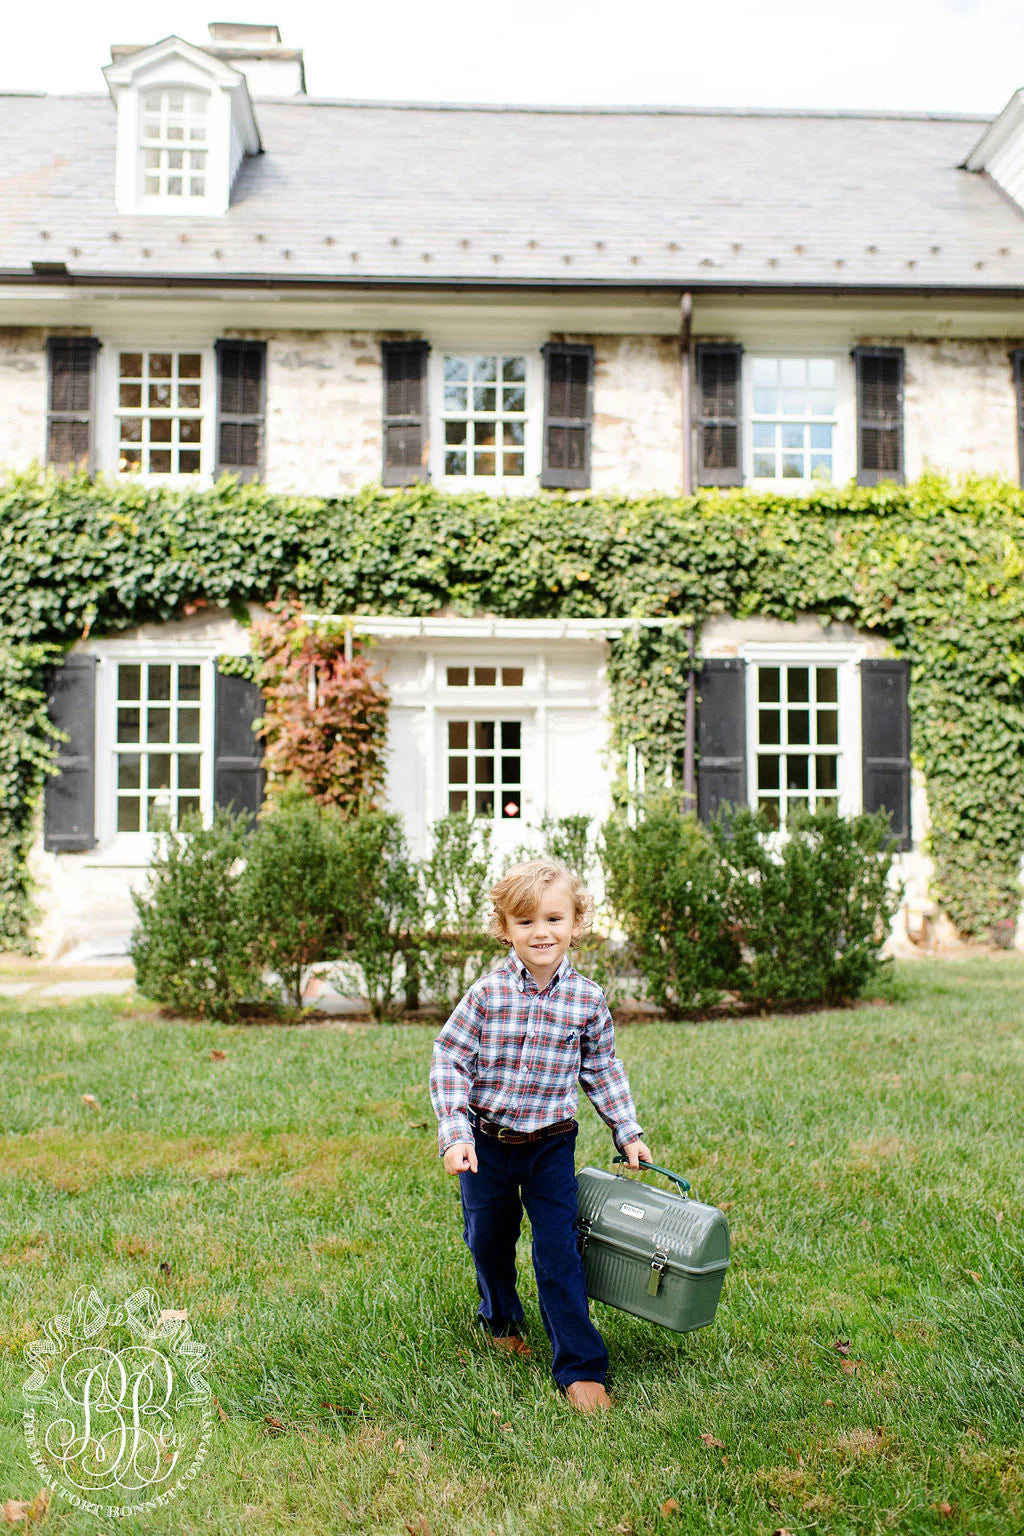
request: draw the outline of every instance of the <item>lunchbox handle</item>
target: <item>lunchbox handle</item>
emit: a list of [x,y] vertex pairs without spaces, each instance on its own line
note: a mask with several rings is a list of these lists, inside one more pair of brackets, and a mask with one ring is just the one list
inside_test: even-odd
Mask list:
[[[691,1186],[687,1180],[665,1168],[642,1159],[638,1162],[640,1171],[656,1171],[673,1181],[679,1188],[681,1194],[685,1197]],[[612,1160],[613,1162],[629,1164],[629,1159],[623,1154],[617,1154]]]

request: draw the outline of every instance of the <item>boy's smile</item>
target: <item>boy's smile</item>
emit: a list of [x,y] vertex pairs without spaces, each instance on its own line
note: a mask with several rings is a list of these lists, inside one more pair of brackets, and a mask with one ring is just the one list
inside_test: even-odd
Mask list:
[[545,889],[533,914],[508,915],[507,922],[511,941],[519,958],[527,967],[540,988],[544,987],[558,969],[577,929],[574,900],[564,880],[553,880]]

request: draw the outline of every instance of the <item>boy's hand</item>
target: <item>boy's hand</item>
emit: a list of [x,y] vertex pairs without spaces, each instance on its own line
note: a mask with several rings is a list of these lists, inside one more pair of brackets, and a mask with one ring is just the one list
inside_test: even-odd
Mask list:
[[632,1169],[637,1169],[641,1159],[653,1164],[653,1156],[643,1140],[636,1140],[624,1146],[622,1151],[628,1159],[628,1166]]
[[474,1143],[458,1142],[447,1148],[443,1156],[443,1164],[445,1171],[449,1174],[456,1174],[468,1169],[474,1173],[478,1171],[478,1164]]

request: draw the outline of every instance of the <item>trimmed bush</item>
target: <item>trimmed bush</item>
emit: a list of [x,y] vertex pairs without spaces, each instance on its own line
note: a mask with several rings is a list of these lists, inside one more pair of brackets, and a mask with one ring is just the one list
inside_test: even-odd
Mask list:
[[242,1001],[263,999],[261,969],[252,931],[245,915],[241,888],[243,861],[253,841],[248,817],[218,810],[210,827],[205,828],[199,815],[184,818],[179,832],[162,834],[150,870],[148,891],[132,895],[138,919],[130,944],[139,989],[146,995],[181,1012],[227,1021],[236,1019]]
[[727,914],[741,940],[744,954],[733,983],[745,999],[760,1004],[819,1002],[836,1003],[854,998],[885,966],[880,952],[901,895],[889,879],[894,851],[887,812],[844,818],[829,809],[790,815],[784,839],[772,834],[767,819],[744,808],[711,828],[714,847],[727,880],[723,893]]
[[340,979],[346,979],[354,968],[374,1018],[380,1019],[393,1014],[401,987],[416,987],[415,933],[419,924],[419,893],[416,866],[410,854],[400,815],[386,812],[368,812],[337,824],[338,854],[332,873],[335,920],[333,953],[345,955],[338,969]]
[[629,949],[648,997],[671,1012],[686,1012],[716,1003],[733,985],[741,956],[730,925],[723,865],[704,827],[691,815],[682,814],[671,795],[652,795],[646,799],[635,827],[615,816],[604,825],[601,848],[608,902],[629,941]]
[[432,1000],[451,1010],[471,983],[487,972],[496,956],[497,945],[485,932],[489,892],[495,880],[492,853],[492,830],[489,822],[470,820],[463,812],[439,818],[431,828],[431,853],[420,865],[420,923],[415,937],[418,977],[429,991]]
[[343,824],[333,807],[320,807],[303,791],[289,790],[262,819],[251,842],[242,890],[243,919],[262,964],[280,975],[290,1007],[299,1010],[312,965],[329,958],[329,944],[338,929],[338,901],[343,885],[340,837]]

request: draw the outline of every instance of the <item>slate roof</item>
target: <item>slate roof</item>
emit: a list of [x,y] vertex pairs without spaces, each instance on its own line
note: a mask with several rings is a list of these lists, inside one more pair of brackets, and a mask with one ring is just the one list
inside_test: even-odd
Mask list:
[[1024,214],[985,177],[959,168],[989,120],[979,116],[632,108],[469,107],[259,98],[254,105],[266,153],[243,163],[228,213],[222,217],[119,216],[114,205],[115,108],[108,95],[40,96],[0,95],[0,274],[29,271],[32,261],[66,261],[72,274],[409,280],[555,284],[793,285],[1003,288],[1024,285]]

